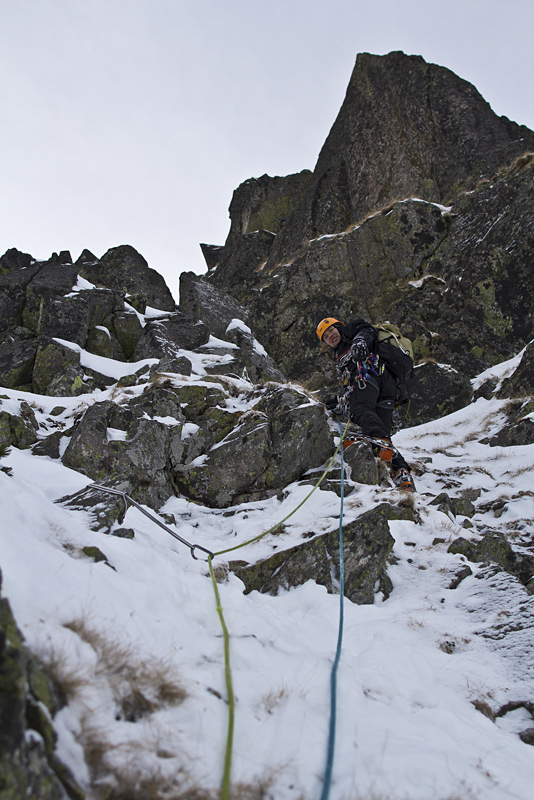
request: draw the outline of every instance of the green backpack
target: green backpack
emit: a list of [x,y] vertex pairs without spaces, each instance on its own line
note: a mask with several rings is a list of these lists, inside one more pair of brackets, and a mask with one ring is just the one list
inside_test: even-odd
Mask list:
[[391,323],[385,322],[374,326],[378,337],[378,353],[389,369],[397,379],[398,383],[403,383],[407,380],[413,377],[414,359],[413,345],[410,339],[402,334],[399,328],[395,325]]

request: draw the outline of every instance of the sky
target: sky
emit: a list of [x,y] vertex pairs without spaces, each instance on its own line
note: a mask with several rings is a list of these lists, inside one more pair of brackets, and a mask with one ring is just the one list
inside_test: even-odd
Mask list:
[[290,174],[313,166],[341,106],[358,52],[381,54],[400,50],[448,68],[474,85],[497,113],[534,129],[534,3],[530,0],[451,0],[445,4],[431,4],[424,0],[327,0],[99,0],[0,0],[0,176],[0,255],[13,246],[41,260],[68,249],[75,260],[86,247],[99,258],[111,247],[130,243],[163,275],[176,300],[181,271],[206,272],[199,243],[224,244],[229,228],[228,208],[236,186],[253,176]]

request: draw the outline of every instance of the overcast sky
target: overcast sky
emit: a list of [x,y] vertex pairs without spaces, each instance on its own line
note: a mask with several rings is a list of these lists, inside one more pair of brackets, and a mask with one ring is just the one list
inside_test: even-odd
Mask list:
[[0,255],[11,246],[45,260],[55,251],[70,250],[75,260],[86,247],[100,258],[110,247],[131,243],[165,279],[177,300],[179,275],[183,270],[206,271],[199,243],[224,244],[229,228],[228,208],[234,188],[249,177],[290,174],[313,166],[342,103],[358,52],[382,54],[398,49],[446,67],[475,85],[496,113],[534,129],[534,0],[449,0],[445,3],[411,0],[0,0]]

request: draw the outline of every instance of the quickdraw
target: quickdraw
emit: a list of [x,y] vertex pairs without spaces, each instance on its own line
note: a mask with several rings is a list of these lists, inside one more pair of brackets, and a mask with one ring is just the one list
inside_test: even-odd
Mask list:
[[383,370],[383,365],[379,365],[379,356],[375,354],[371,354],[365,361],[352,362],[353,366],[352,371],[347,365],[344,369],[342,375],[344,388],[349,387],[352,382],[360,389],[364,389],[368,380],[371,375],[379,376]]
[[357,362],[357,371],[354,378],[355,382],[359,389],[364,389],[371,374],[379,376],[379,368],[378,364],[379,358],[376,354],[371,354],[364,362],[360,361]]

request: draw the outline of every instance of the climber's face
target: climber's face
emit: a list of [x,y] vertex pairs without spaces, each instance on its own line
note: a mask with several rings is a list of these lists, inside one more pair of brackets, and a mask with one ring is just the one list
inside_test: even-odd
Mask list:
[[332,348],[336,348],[341,340],[341,335],[339,331],[336,327],[332,325],[327,329],[323,335],[323,341]]

